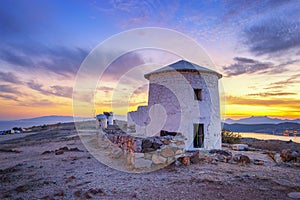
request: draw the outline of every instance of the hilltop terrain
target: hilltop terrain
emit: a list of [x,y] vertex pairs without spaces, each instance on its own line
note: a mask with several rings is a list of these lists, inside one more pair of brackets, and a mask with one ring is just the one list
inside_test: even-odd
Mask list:
[[[1,150],[0,155],[0,180],[1,184],[0,199],[291,199],[293,192],[300,191],[300,182],[299,169],[282,165],[277,165],[265,154],[258,152],[232,152],[246,154],[251,158],[258,158],[265,161],[265,165],[255,165],[251,162],[247,165],[243,165],[218,162],[203,163],[188,165],[172,165],[154,172],[142,174],[131,174],[112,169],[102,164],[90,155],[81,142],[72,123],[68,123],[29,135],[4,141],[0,139]],[[298,148],[299,144],[285,142],[284,148]]]

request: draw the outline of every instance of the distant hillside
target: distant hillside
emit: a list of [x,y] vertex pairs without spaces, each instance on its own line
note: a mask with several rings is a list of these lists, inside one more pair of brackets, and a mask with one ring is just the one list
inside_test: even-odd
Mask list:
[[72,116],[44,116],[40,117],[32,118],[16,120],[4,121],[0,121],[0,130],[6,130],[10,129],[14,127],[20,127],[24,128],[28,127],[41,125],[48,124],[65,123],[74,121]]
[[224,123],[223,125],[223,129],[229,130],[235,132],[245,132],[264,133],[280,133],[285,132],[283,131],[287,129],[290,130],[298,130],[298,133],[300,133],[300,124],[298,123],[284,122],[286,123],[274,124],[240,124],[236,123],[234,124],[230,124]]
[[296,123],[300,123],[300,119],[296,119],[292,120],[286,119],[272,118],[265,116],[252,116],[252,117],[240,119],[238,120],[234,120],[229,118],[224,121],[225,123],[230,124],[238,123],[239,124],[278,124],[287,122]]
[[[25,128],[33,126],[37,126],[47,124],[52,124],[61,123],[74,122],[74,120],[73,116],[61,116],[53,115],[51,116],[42,116],[40,117],[23,119],[6,121],[0,121],[0,130],[8,130],[13,128],[14,127],[20,127]],[[119,115],[115,115],[114,117],[115,119],[124,120],[126,121],[126,116]],[[76,118],[76,121],[83,121],[88,120],[91,118]]]

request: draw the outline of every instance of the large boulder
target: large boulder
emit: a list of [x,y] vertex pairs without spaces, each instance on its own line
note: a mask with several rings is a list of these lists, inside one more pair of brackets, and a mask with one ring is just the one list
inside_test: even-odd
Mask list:
[[234,150],[239,151],[247,151],[249,148],[250,147],[246,144],[234,144],[230,147]]
[[245,165],[246,164],[250,164],[250,158],[248,156],[240,154],[237,154],[233,156],[233,161],[234,161],[241,164]]
[[283,162],[289,162],[294,161],[292,162],[297,162],[298,156],[299,158],[299,153],[296,151],[292,151],[289,149],[283,149],[281,152],[280,156]]
[[195,152],[194,151],[190,158],[190,162],[193,164],[197,164],[201,162],[200,161],[199,151]]

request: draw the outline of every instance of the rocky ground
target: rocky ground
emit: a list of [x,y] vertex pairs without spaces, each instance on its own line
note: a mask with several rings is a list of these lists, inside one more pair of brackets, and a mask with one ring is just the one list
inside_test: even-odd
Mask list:
[[[49,130],[45,130],[39,133],[4,141],[0,141],[0,199],[292,199],[299,198],[300,186],[300,169],[274,163],[267,154],[261,151],[253,152],[237,152],[230,150],[234,153],[241,153],[249,156],[251,160],[255,159],[264,160],[265,164],[256,166],[253,162],[245,165],[216,162],[203,162],[199,164],[183,165],[171,165],[165,168],[149,173],[135,174],[121,172],[107,167],[91,156],[79,139],[73,126],[69,125]],[[285,143],[284,149],[300,147],[298,143]],[[252,143],[253,147],[260,148],[258,140],[256,146]],[[283,149],[268,149],[274,151]]]

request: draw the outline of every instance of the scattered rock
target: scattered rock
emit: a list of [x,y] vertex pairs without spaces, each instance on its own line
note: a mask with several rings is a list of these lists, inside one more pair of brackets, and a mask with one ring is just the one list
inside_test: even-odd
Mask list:
[[84,198],[89,199],[93,198],[91,194],[89,192],[85,192],[83,195]]
[[94,195],[100,193],[104,193],[103,189],[101,189],[101,188],[97,190],[97,189],[92,188],[88,190],[88,192]]
[[75,176],[71,176],[64,182],[67,183],[71,182],[76,179],[76,177]]
[[290,161],[296,162],[298,157],[299,157],[299,153],[295,151],[291,151],[290,149],[283,149],[281,152],[280,156],[283,162],[292,162]]
[[1,198],[7,198],[12,197],[11,194],[7,193],[3,193],[2,195],[1,193]]
[[47,154],[49,154],[55,152],[56,155],[58,155],[62,154],[67,151],[71,151],[82,152],[84,151],[78,149],[77,147],[73,148],[70,148],[69,150],[69,148],[65,146],[65,147],[60,148],[54,151],[47,150],[42,153],[42,155]]
[[78,190],[74,192],[74,196],[79,197],[81,196],[81,192],[82,191]]
[[74,148],[70,148],[69,151],[83,152],[83,150],[81,150],[76,147]]
[[222,147],[225,147],[230,148],[231,146],[231,144],[227,143],[222,143]]
[[0,152],[7,152],[16,153],[20,153],[23,151],[16,149],[0,149]]
[[29,185],[22,185],[20,186],[19,186],[16,188],[14,189],[19,193],[24,192],[30,189],[32,187]]
[[46,150],[48,151],[44,151],[42,154],[42,155],[47,154],[49,154],[53,152],[53,151]]
[[205,156],[205,160],[207,163],[211,163],[214,159],[208,156]]
[[300,168],[300,163],[294,163],[293,162],[292,167],[296,168]]
[[269,191],[270,189],[269,188],[261,187],[258,189],[261,191]]
[[55,155],[59,155],[64,154],[64,150],[60,149],[59,150],[55,150]]
[[64,191],[62,190],[61,190],[57,193],[53,195],[55,196],[64,196]]
[[214,149],[212,150],[210,150],[209,153],[212,154],[218,154],[226,156],[230,156],[233,155],[229,152],[224,150]]
[[102,193],[105,194],[105,193],[104,189],[100,188],[98,189],[98,193]]
[[300,199],[300,192],[290,192],[289,194],[288,192],[288,197],[295,199]]
[[66,147],[59,148],[59,150],[68,151],[69,151],[69,148],[65,146]]
[[200,162],[199,151],[195,152],[193,152],[192,156],[190,158],[190,162],[193,164],[198,164]]
[[291,154],[291,156],[293,159],[294,157],[297,162],[297,159],[300,155],[297,151],[293,151]]
[[21,170],[21,166],[23,166],[23,164],[18,164],[12,167],[7,168],[3,170],[0,169],[0,174],[2,174],[13,173]]
[[227,159],[227,157],[223,155],[216,155],[216,158],[215,159],[220,162],[228,162]]
[[253,159],[253,163],[256,165],[264,165],[264,161],[255,159],[254,161]]
[[132,196],[132,198],[137,198],[137,192],[134,192]]
[[[94,197],[92,196],[100,193],[102,193],[103,195],[104,191],[102,188],[98,189],[90,188],[92,189],[90,189],[83,194],[83,197],[86,199],[91,199]],[[76,195],[78,197],[82,196],[81,195],[81,192],[80,191],[76,191],[79,193],[77,194]],[[75,193],[73,194],[75,195]]]
[[182,164],[182,162],[178,160],[175,161],[175,166],[181,166]]
[[208,153],[213,154],[213,156],[214,160],[222,162],[226,162],[226,163],[230,161],[232,158],[232,153],[228,151],[220,150],[212,150]]
[[236,154],[233,158],[233,162],[234,161],[238,163],[240,163],[244,165],[246,164],[250,164],[250,158],[248,156],[240,154]]
[[277,163],[276,158],[275,159],[276,152],[268,151],[267,154],[273,161]]
[[247,151],[249,147],[247,144],[234,144],[230,147],[234,150],[239,151]]
[[279,153],[277,153],[274,155],[274,159],[277,164],[281,164],[283,162]]
[[185,165],[190,165],[191,164],[190,159],[190,157],[189,156],[185,156],[181,158],[181,163]]

